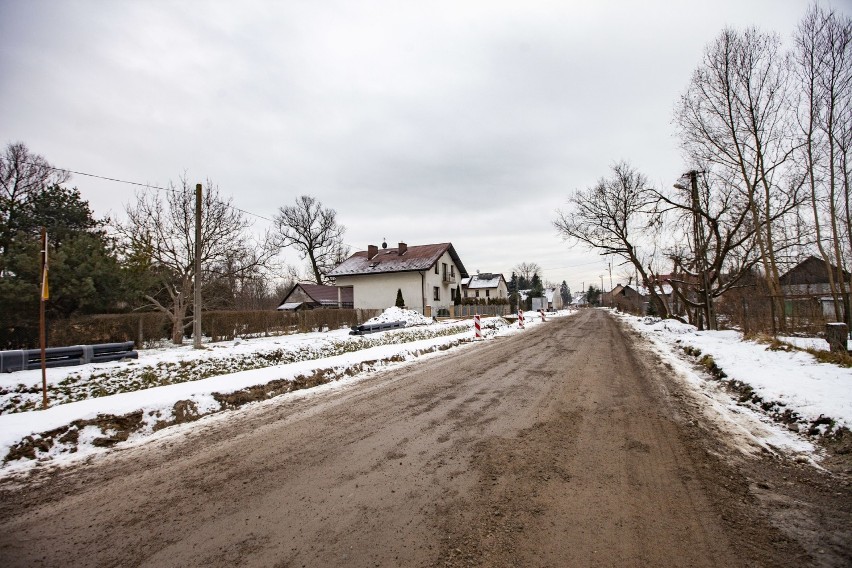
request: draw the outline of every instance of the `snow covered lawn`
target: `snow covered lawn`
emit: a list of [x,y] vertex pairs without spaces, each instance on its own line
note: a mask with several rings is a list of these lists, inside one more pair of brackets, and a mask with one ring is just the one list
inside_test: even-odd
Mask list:
[[[446,350],[473,341],[472,319],[437,323],[392,309],[384,314],[386,321],[405,321],[410,327],[364,336],[348,336],[349,329],[206,344],[204,349],[194,351],[189,345],[141,351],[137,360],[48,369],[50,408],[41,411],[41,370],[0,375],[0,454],[4,461],[0,475],[25,470],[37,462],[59,462],[100,451],[113,446],[136,443],[167,426],[196,420],[203,416],[299,390],[362,375],[388,365],[403,364],[425,354]],[[501,318],[483,318],[482,325],[486,339],[520,332],[517,324],[509,325]],[[527,326],[540,325],[540,317],[528,319]]]

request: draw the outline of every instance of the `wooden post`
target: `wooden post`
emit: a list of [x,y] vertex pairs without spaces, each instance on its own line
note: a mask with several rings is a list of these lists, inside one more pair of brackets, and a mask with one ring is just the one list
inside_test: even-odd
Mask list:
[[839,322],[835,323],[826,323],[826,339],[829,344],[831,352],[846,353],[848,352],[847,346],[848,338],[848,326],[844,323]]
[[202,348],[201,335],[201,235],[202,205],[202,185],[197,183],[196,188],[195,221],[195,252],[194,267],[195,265],[194,286],[193,319],[193,348],[198,349]]
[[40,338],[41,360],[43,395],[43,408],[47,410],[48,404],[47,390],[46,383],[46,337],[45,304],[49,296],[48,279],[48,260],[47,237],[46,228],[42,227],[41,232],[41,259],[42,283],[40,297]]

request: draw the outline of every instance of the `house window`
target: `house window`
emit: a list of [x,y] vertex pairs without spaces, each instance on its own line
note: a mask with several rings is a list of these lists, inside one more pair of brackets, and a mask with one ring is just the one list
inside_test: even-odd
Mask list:
[[490,297],[490,290],[485,290],[486,297]]
[[451,301],[455,301],[455,289],[451,288]]
[[440,301],[440,291],[439,287],[433,287],[433,299],[436,301]]
[[448,272],[446,263],[442,263],[442,272],[444,280],[446,281],[447,279]]
[[437,262],[435,265],[435,273],[436,275],[439,274],[439,268]]
[[451,275],[454,279],[455,277],[455,266],[453,265],[451,265]]
[[478,299],[479,295],[479,290],[476,290],[475,293],[475,297],[477,297]]

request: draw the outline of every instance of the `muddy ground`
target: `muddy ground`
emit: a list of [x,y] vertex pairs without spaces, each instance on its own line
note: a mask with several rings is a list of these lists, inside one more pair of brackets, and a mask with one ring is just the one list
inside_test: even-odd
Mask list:
[[827,472],[774,455],[745,456],[728,443],[731,433],[708,419],[696,397],[648,349],[635,333],[623,329],[604,311],[588,310],[510,338],[494,340],[309,396],[288,396],[181,427],[161,439],[73,466],[0,482],[0,566],[553,566],[848,566],[852,561],[852,490],[847,474]]

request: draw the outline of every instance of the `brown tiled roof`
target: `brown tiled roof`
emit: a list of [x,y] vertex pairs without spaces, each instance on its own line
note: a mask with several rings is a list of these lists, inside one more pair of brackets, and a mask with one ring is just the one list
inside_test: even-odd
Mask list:
[[377,255],[368,260],[368,251],[360,251],[355,253],[329,273],[330,277],[398,272],[430,270],[444,253],[448,252],[459,270],[461,277],[469,277],[451,243],[409,246],[401,256],[398,248],[379,249]]

